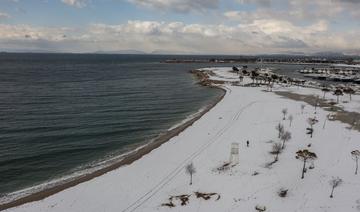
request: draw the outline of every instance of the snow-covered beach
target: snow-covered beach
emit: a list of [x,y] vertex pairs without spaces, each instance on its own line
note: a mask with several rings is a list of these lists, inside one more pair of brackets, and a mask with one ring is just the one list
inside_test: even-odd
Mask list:
[[[355,162],[349,152],[360,149],[360,133],[353,127],[339,121],[326,120],[330,112],[318,107],[315,114],[314,107],[304,102],[292,100],[268,91],[266,87],[248,87],[238,86],[233,83],[238,81],[238,75],[229,68],[209,68],[202,71],[211,71],[210,79],[225,82],[218,85],[227,91],[223,99],[213,108],[181,133],[132,163],[116,169],[103,175],[69,188],[39,201],[29,203],[6,210],[19,212],[62,211],[147,211],[255,211],[256,206],[260,209],[264,208],[268,211],[360,211],[360,174],[355,175]],[[286,142],[277,162],[270,165],[276,155],[270,153],[275,143],[282,143],[275,128],[280,123],[292,135],[290,140]],[[322,95],[321,90],[294,86],[275,85],[272,91],[283,91],[306,95]],[[295,157],[297,151],[305,149],[317,154],[317,160],[307,162],[305,177],[301,179],[303,162]],[[223,169],[219,169],[229,161],[231,146],[234,142],[239,144],[239,162]],[[351,102],[339,103],[345,110],[360,114],[360,99],[358,95],[354,95]],[[193,184],[189,186],[189,177],[185,171],[185,166],[192,162],[197,170],[193,177]],[[306,132],[308,118],[315,118],[319,121],[314,126],[312,139]],[[334,197],[330,198],[331,187],[329,183],[335,177],[342,178],[342,184],[335,188]],[[182,206],[180,199],[174,196],[184,195],[189,199]],[[199,197],[195,192],[208,193],[209,199]],[[280,190],[287,190],[286,196],[281,198],[278,194]],[[251,78],[245,77],[243,84],[251,82]],[[287,109],[284,121],[281,109]],[[169,207],[165,205],[170,203],[175,207]],[[290,124],[290,115],[294,118]],[[327,93],[329,99],[334,97]],[[306,107],[301,110],[302,103]],[[347,100],[347,96],[340,97]],[[249,147],[245,142],[249,140]]]

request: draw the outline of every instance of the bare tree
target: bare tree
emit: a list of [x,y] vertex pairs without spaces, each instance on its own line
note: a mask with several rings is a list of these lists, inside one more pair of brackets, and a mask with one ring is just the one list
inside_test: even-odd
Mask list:
[[291,127],[293,119],[294,119],[293,115],[289,115],[288,119],[289,121],[289,126]]
[[332,188],[330,198],[333,198],[333,193],[335,188],[342,184],[342,182],[343,182],[341,178],[337,177],[336,178],[334,177],[333,176],[332,180],[329,181],[329,183]]
[[233,66],[232,69],[234,72],[239,73],[239,69],[237,67]]
[[268,77],[266,78],[268,82],[267,89],[270,91],[272,91],[272,86],[273,88],[272,82],[271,84],[272,78],[270,77]]
[[344,89],[343,92],[349,95],[350,99],[350,102],[352,100],[351,96],[352,98],[352,94],[355,94],[355,90],[350,87],[348,87]]
[[278,156],[281,152],[282,151],[282,147],[281,143],[274,143],[272,147],[272,149],[271,153],[274,154],[275,154],[275,158],[274,160],[275,162],[278,161]]
[[282,133],[284,132],[284,127],[280,122],[275,128],[278,132],[278,138],[280,138]]
[[325,97],[326,93],[327,93],[331,91],[328,87],[324,87],[321,89],[323,92],[323,99],[325,99]]
[[339,103],[339,96],[342,96],[343,94],[342,90],[340,89],[336,89],[333,94],[333,95],[337,96],[337,103]]
[[291,138],[291,133],[289,131],[285,131],[281,136],[281,140],[284,141],[282,143],[282,147],[280,148],[284,149],[285,147],[285,142],[289,141]]
[[310,126],[310,128],[307,128],[307,134],[310,134],[311,139],[312,138],[314,129],[313,130],[313,125],[314,125],[319,121],[315,118],[308,118],[308,119],[307,121]]
[[242,82],[243,82],[244,76],[242,75],[239,76],[239,81]]
[[351,150],[351,155],[353,159],[353,161],[354,159],[356,164],[355,171],[355,175],[357,175],[358,171],[358,162],[360,158],[360,151],[358,150],[353,150],[352,152]]
[[256,81],[258,76],[259,76],[259,72],[258,74],[257,70],[253,70],[252,72],[251,70],[250,77],[252,80],[253,85]]
[[327,114],[324,120],[323,129],[325,129],[325,127],[327,120],[330,120],[331,116],[331,114]]
[[273,86],[274,84],[278,79],[278,76],[276,74],[273,74],[271,75],[272,81]]
[[314,101],[314,113],[316,114],[317,107],[319,106],[319,96],[317,95]]
[[195,175],[196,171],[196,170],[193,164],[194,163],[191,163],[189,164],[185,167],[186,171],[186,173],[190,175],[190,185],[192,185],[192,177],[194,173]]
[[303,114],[303,112],[306,106],[305,104],[301,104],[301,114]]
[[283,115],[283,120],[287,119],[286,118],[287,112],[288,112],[287,108],[283,108],[285,109],[281,109],[283,110],[281,111]]
[[304,175],[306,171],[306,163],[311,160],[315,160],[317,157],[315,153],[308,151],[310,150],[305,149],[304,150],[300,150],[296,152],[296,158],[302,161],[303,161],[302,175],[301,178],[302,180],[304,177]]
[[308,118],[308,120],[307,121],[311,128],[313,128],[313,124],[314,125],[319,121],[315,118]]
[[351,125],[351,129],[353,128],[357,128],[356,127],[358,124],[359,116],[355,116],[352,121]]

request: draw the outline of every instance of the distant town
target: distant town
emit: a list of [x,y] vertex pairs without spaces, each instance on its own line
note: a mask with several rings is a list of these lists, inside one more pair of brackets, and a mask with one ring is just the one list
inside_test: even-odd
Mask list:
[[224,57],[197,59],[179,59],[177,58],[164,61],[166,63],[279,63],[300,64],[339,64],[356,65],[360,65],[360,58],[357,56],[348,56],[344,55],[336,56],[302,56],[280,55],[272,55],[268,56],[242,56],[230,58],[228,57]]

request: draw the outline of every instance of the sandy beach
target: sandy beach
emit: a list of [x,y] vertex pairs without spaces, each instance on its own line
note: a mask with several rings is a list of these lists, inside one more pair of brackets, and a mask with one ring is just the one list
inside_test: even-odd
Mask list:
[[[311,88],[300,88],[282,85],[275,85],[272,92],[266,92],[266,87],[249,87],[243,86],[252,81],[249,77],[237,86],[238,76],[229,68],[208,68],[201,71],[212,73],[208,78],[227,92],[211,104],[200,114],[184,124],[159,137],[156,141],[132,154],[118,163],[90,175],[84,176],[67,184],[0,206],[0,208],[18,212],[65,211],[147,211],[255,211],[255,207],[266,207],[268,211],[358,211],[360,207],[360,199],[358,192],[360,188],[359,175],[354,175],[354,163],[349,152],[355,149],[360,149],[359,143],[360,135],[357,124],[349,129],[350,120],[347,116],[356,116],[360,113],[355,103],[339,105],[341,116],[346,117],[324,123],[329,113],[326,109],[327,105],[320,105],[315,114],[311,101],[301,97],[320,95],[321,91]],[[274,155],[270,154],[274,143],[281,142],[277,135],[275,128],[280,122],[292,136],[279,156],[279,161],[273,164]],[[300,179],[302,162],[296,158],[296,152],[301,149],[309,149],[317,154],[318,159],[308,164],[305,179]],[[220,169],[229,162],[230,148],[233,143],[239,144],[239,163],[232,163],[227,169]],[[341,177],[344,183],[337,189],[334,198],[329,198],[330,190],[329,181],[334,177]],[[183,168],[189,163],[193,163],[196,169],[193,179],[193,184],[189,186],[189,177]],[[312,139],[306,132],[308,118],[315,118],[319,121],[314,126],[314,133]],[[288,194],[285,198],[278,195],[279,190],[287,190]],[[187,201],[183,205],[179,196],[187,195]],[[197,192],[210,195],[209,198],[200,198]],[[285,120],[280,110],[285,108],[287,112]],[[359,97],[354,95],[353,102],[359,102]],[[302,112],[300,104],[307,104]],[[288,118],[290,114],[294,119],[290,122]],[[169,207],[169,201],[175,206]],[[249,140],[249,146],[245,145]]]

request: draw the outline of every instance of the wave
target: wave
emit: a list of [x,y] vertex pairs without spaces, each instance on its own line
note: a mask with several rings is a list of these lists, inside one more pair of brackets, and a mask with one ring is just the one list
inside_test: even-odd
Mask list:
[[[72,174],[49,180],[43,183],[22,189],[11,193],[3,194],[0,197],[0,204],[5,204],[16,200],[30,195],[36,193],[73,181],[82,176],[90,174],[120,162],[126,158],[126,156],[136,152],[140,149],[145,147],[153,142],[160,136],[185,124],[199,115],[205,111],[209,104],[207,104],[195,112],[189,115],[184,119],[177,123],[173,125],[163,132],[158,134],[156,137],[140,144],[136,144],[130,145],[125,146],[123,150],[126,151],[125,153],[108,155],[104,158],[98,160],[91,163],[79,166],[69,172]],[[24,159],[29,159],[28,157]]]

